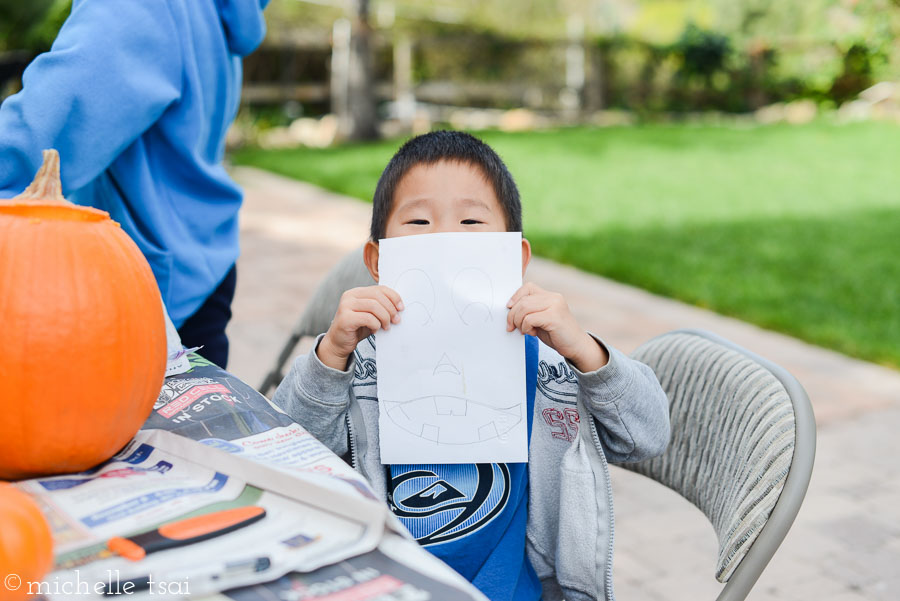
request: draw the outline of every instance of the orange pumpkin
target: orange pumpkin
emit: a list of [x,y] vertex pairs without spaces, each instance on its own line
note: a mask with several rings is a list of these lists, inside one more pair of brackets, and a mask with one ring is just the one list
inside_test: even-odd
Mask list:
[[104,211],[74,205],[62,198],[57,151],[44,151],[44,164],[30,187],[20,196],[0,203],[0,480],[85,470],[109,458],[131,439],[149,414],[162,386],[166,362],[166,335],[161,297],[149,265],[136,245]]
[[[0,546],[0,599],[7,601],[19,601],[28,598],[29,583],[39,583],[53,566],[53,542],[50,528],[37,504],[25,493],[7,483],[0,483]],[[37,584],[33,584],[33,591],[37,592]]]

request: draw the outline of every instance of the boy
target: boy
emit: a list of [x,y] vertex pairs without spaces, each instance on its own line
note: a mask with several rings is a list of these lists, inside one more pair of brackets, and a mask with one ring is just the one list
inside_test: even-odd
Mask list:
[[[275,402],[337,454],[351,453],[353,463],[388,501],[392,510],[419,542],[472,582],[493,601],[612,599],[612,543],[613,521],[607,459],[618,462],[642,460],[663,452],[669,438],[668,402],[652,371],[579,328],[563,297],[526,282],[508,301],[507,331],[519,330],[526,335],[526,360],[529,377],[529,464],[381,465],[379,457],[377,379],[373,333],[400,322],[404,306],[399,294],[385,286],[358,287],[343,294],[332,324],[309,355],[299,357],[273,397]],[[364,251],[365,264],[378,282],[378,240],[388,237],[439,232],[521,231],[521,211],[517,187],[502,161],[486,144],[463,132],[439,131],[413,138],[400,149],[385,168],[375,191],[371,235]],[[522,239],[522,273],[530,260],[530,244]]]

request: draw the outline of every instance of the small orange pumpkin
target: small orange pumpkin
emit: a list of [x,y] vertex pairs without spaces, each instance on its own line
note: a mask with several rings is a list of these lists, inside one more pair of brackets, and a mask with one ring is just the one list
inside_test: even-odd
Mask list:
[[44,162],[33,183],[21,196],[0,203],[0,479],[13,480],[33,476],[85,470],[109,458],[131,439],[149,414],[162,386],[166,362],[166,335],[161,298],[151,268],[136,245],[104,211],[75,205],[62,198],[57,151],[44,151]]
[[33,592],[37,592],[37,585],[53,566],[53,542],[50,528],[39,507],[31,497],[10,484],[0,482],[0,580],[0,597],[5,601],[19,601],[28,598],[29,584]]

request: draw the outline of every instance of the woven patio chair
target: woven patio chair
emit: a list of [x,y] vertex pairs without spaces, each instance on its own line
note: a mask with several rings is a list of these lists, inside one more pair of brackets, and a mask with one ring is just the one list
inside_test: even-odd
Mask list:
[[797,380],[784,369],[714,334],[697,330],[680,330],[656,337],[635,350],[632,357],[652,367],[669,399],[672,437],[665,454],[648,461],[619,465],[666,485],[699,508],[710,521],[717,536],[719,546],[715,578],[724,584],[717,601],[737,601],[745,598],[784,539],[799,510],[810,480],[815,454],[815,422],[809,399]]
[[[681,330],[658,336],[638,348],[632,356],[653,368],[669,399],[672,431],[670,445],[663,455],[645,462],[621,464],[623,468],[635,471],[667,486],[699,508],[710,521],[720,542],[715,577],[725,584],[716,601],[738,601],[745,598],[780,545],[795,518],[809,485],[815,452],[815,424],[811,405],[803,388],[786,370],[712,333],[696,330]],[[326,332],[344,290],[374,283],[363,262],[361,247],[346,256],[325,276],[296,324],[275,365],[259,389],[264,395],[283,379],[283,367],[301,338]]]

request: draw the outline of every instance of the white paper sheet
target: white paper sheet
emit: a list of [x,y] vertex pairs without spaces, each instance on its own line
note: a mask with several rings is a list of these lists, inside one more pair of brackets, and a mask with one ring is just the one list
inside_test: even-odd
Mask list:
[[376,333],[381,463],[470,463],[527,461],[527,431],[524,336],[518,331],[506,332],[507,301],[522,284],[521,233],[445,233],[391,238],[380,241],[379,282],[399,292],[405,306],[400,323]]

